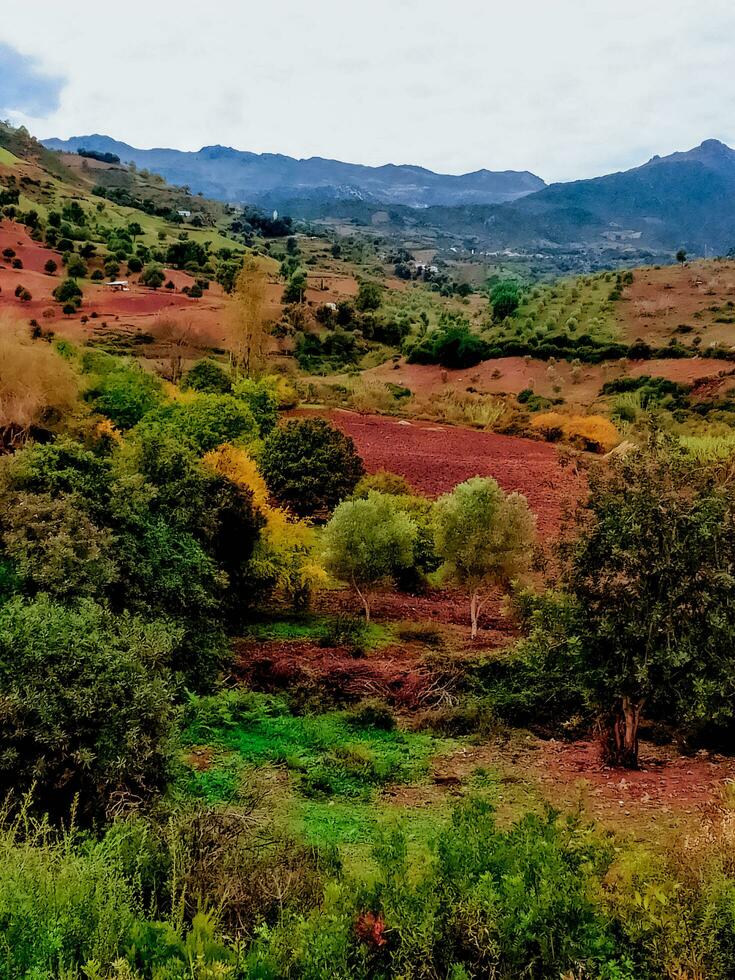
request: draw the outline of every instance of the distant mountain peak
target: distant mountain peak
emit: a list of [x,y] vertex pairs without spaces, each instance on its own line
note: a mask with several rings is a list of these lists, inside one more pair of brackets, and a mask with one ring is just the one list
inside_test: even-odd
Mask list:
[[217,144],[206,146],[195,152],[161,148],[139,149],[98,134],[64,140],[50,139],[43,142],[48,149],[75,152],[80,148],[113,152],[140,167],[159,173],[172,183],[194,186],[208,196],[231,202],[281,207],[290,201],[306,198],[333,201],[355,196],[374,203],[422,208],[433,205],[447,206],[502,203],[514,200],[547,186],[542,179],[528,172],[483,170],[463,175],[442,174],[414,165],[366,166],[315,156],[304,159],[273,153],[255,153]]

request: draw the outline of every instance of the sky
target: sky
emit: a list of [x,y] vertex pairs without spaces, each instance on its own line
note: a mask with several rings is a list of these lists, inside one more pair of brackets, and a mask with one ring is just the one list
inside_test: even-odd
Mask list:
[[412,163],[450,174],[478,170],[530,170],[549,181],[585,178],[638,165],[654,155],[690,148],[711,137],[735,145],[735,4],[730,0],[457,0],[179,0],[129,0],[106,13],[85,0],[3,0],[0,27],[0,117],[25,125],[40,139],[102,133],[140,147],[165,146],[191,150],[215,143],[258,152],[279,152],[298,157],[321,156],[365,164]]

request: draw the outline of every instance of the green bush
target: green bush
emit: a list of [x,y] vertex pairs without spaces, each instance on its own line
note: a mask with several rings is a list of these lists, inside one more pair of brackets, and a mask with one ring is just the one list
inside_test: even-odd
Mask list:
[[33,601],[10,600],[0,612],[0,794],[33,790],[40,805],[60,816],[67,814],[76,794],[80,811],[88,816],[100,815],[116,792],[144,798],[164,787],[168,771],[168,743],[171,719],[171,697],[162,663],[166,663],[179,636],[163,622],[150,624],[129,615],[115,616],[89,600],[67,608],[42,595]]
[[92,379],[85,396],[95,410],[109,418],[120,429],[129,429],[134,426],[163,402],[163,392],[161,382],[155,377],[133,364],[122,363],[112,358],[108,361],[98,362],[98,367],[102,367],[103,373]]
[[260,468],[269,489],[277,499],[301,517],[327,513],[353,491],[364,471],[362,462],[351,439],[322,419],[298,419],[289,421],[272,432],[266,440],[260,460]]
[[230,394],[232,390],[232,381],[228,372],[218,363],[208,359],[197,361],[185,375],[182,384],[182,388],[195,390],[201,393],[214,394]]
[[191,401],[171,403],[149,413],[142,422],[142,427],[163,426],[177,435],[199,454],[204,454],[226,443],[250,443],[259,436],[257,423],[247,403],[230,394],[200,394]]

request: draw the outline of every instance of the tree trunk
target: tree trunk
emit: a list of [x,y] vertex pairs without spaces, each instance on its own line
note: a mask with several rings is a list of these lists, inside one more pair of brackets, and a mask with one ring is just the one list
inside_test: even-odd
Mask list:
[[363,593],[358,586],[353,576],[352,582],[353,586],[362,602],[364,607],[365,617],[365,621],[368,626],[370,623],[370,610],[369,599],[367,593]]
[[478,630],[478,618],[479,614],[478,599],[478,594],[475,590],[471,596],[470,610],[471,616],[471,638],[472,640],[476,639]]
[[623,696],[607,719],[605,734],[605,755],[608,762],[615,766],[631,769],[638,769],[638,753],[639,745],[638,734],[641,714],[645,701],[634,702],[627,696]]

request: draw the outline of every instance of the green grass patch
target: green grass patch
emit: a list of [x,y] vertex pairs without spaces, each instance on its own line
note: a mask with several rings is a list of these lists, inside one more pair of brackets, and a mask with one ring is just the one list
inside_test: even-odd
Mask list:
[[12,153],[3,147],[0,147],[0,165],[14,167],[21,161]]
[[365,649],[378,649],[395,641],[395,633],[392,627],[375,623],[366,625],[360,617],[335,617],[303,615],[252,624],[244,634],[244,638],[255,639],[261,641],[300,641],[309,640],[325,646],[359,646]]
[[[304,797],[316,800],[336,798],[369,801],[377,787],[391,783],[413,783],[427,777],[430,759],[451,743],[428,734],[354,726],[345,712],[330,712],[316,716],[291,714],[282,698],[252,692],[226,691],[214,696],[190,698],[182,738],[184,746],[211,745],[218,753],[232,753],[242,764],[255,766],[274,765],[285,767],[292,776],[297,790]],[[189,784],[198,794],[223,795],[234,791],[237,765],[231,757],[202,773],[198,773]]]

